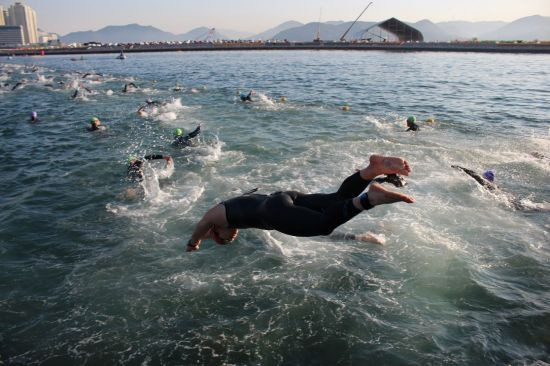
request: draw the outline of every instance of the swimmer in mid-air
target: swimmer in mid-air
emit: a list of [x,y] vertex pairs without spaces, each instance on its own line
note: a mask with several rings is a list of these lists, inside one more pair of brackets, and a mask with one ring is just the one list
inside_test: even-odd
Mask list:
[[252,98],[251,98],[254,92],[253,90],[249,90],[251,91],[247,94],[243,92],[240,93],[240,98],[242,102],[251,102],[253,101]]
[[408,129],[405,131],[419,131],[420,129],[419,125],[416,122],[416,117],[414,116],[409,116],[406,121]]
[[171,156],[167,155],[162,155],[159,154],[155,155],[146,155],[142,159],[135,157],[129,157],[128,162],[127,176],[131,181],[135,181],[139,182],[143,181],[144,177],[143,167],[144,161],[155,160],[159,160],[163,159],[167,161],[167,166],[173,164],[173,160]]
[[199,124],[196,128],[196,129],[189,133],[185,135],[184,136],[183,131],[181,128],[177,128],[174,132],[174,137],[173,146],[180,147],[188,147],[193,145],[193,143],[190,139],[194,138],[200,134],[201,130],[201,125]]
[[[197,251],[203,239],[211,239],[220,244],[226,244],[233,241],[238,233],[238,229],[255,228],[266,230],[276,230],[289,235],[307,237],[331,234],[335,228],[350,220],[361,212],[379,205],[399,202],[414,203],[415,199],[407,195],[387,190],[377,183],[370,184],[377,176],[394,174],[407,175],[411,172],[408,162],[401,158],[372,155],[368,166],[345,179],[336,193],[327,194],[306,194],[294,191],[275,192],[270,195],[260,194],[247,194],[227,200],[211,208],[200,220],[187,244],[187,251]],[[370,185],[368,192],[361,193]]]

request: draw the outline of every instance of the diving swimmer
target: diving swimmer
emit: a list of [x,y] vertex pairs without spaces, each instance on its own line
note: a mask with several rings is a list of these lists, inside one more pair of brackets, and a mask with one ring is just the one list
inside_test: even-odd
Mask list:
[[142,159],[135,157],[130,157],[128,160],[129,165],[127,171],[127,176],[130,180],[135,181],[141,182],[144,178],[144,174],[142,168],[143,168],[144,160],[159,160],[163,159],[167,161],[166,165],[173,164],[173,160],[171,156],[167,155],[162,155],[158,154],[156,155],[147,155]]
[[186,147],[194,145],[191,139],[199,135],[201,131],[201,125],[199,124],[196,128],[196,129],[189,133],[185,135],[184,136],[183,131],[181,128],[177,128],[174,132],[174,140],[172,144],[175,146],[180,147]]
[[[197,251],[203,239],[211,239],[220,244],[227,244],[237,237],[238,229],[255,228],[266,230],[275,230],[289,235],[307,237],[331,234],[335,228],[348,221],[364,210],[367,210],[379,205],[399,202],[414,203],[415,199],[407,195],[387,190],[377,183],[370,184],[377,176],[394,174],[407,175],[411,172],[408,162],[401,158],[372,155],[368,166],[356,172],[344,180],[337,192],[329,194],[306,194],[294,191],[275,192],[270,195],[260,194],[249,194],[229,199],[211,208],[202,218],[196,226],[187,244],[187,251]],[[361,193],[370,185],[368,192]]]
[[408,129],[405,131],[419,131],[420,128],[418,124],[416,124],[416,117],[414,116],[409,116],[406,121]]

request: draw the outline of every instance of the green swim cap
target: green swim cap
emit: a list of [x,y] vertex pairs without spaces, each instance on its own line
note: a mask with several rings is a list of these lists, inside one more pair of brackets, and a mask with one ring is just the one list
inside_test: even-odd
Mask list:
[[178,128],[174,130],[174,135],[177,136],[181,136],[183,134],[183,130],[180,128]]
[[128,156],[127,161],[128,165],[129,164],[133,161],[138,160],[140,159],[136,156],[135,156],[131,155],[133,156]]
[[94,116],[94,117],[91,118],[90,123],[94,123],[99,121],[99,120],[98,118]]
[[410,116],[407,118],[407,122],[410,123],[415,123],[416,121],[416,117],[414,116]]

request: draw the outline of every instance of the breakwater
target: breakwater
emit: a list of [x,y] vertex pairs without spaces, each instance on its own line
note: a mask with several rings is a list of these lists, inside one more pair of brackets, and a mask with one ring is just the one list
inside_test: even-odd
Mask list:
[[29,55],[71,55],[117,53],[122,50],[127,53],[138,52],[196,51],[230,51],[257,50],[261,51],[270,50],[341,50],[370,51],[377,50],[403,52],[470,52],[493,53],[529,53],[550,54],[550,42],[534,43],[488,42],[459,42],[387,43],[330,42],[246,42],[233,41],[229,42],[195,42],[187,43],[183,42],[171,43],[126,44],[73,47],[50,47],[43,48],[37,47],[31,48],[9,49],[0,50],[0,56],[14,55],[18,56]]

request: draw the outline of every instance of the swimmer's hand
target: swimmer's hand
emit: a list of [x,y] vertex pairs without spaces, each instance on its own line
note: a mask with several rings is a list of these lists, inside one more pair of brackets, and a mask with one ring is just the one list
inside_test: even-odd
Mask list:
[[370,232],[365,232],[367,233],[360,234],[356,234],[355,237],[356,240],[364,242],[368,242],[376,244],[383,245],[385,244],[386,240],[383,234],[376,235]]
[[199,248],[200,244],[200,240],[194,243],[190,239],[187,243],[187,246],[186,251],[188,252],[197,251]]

